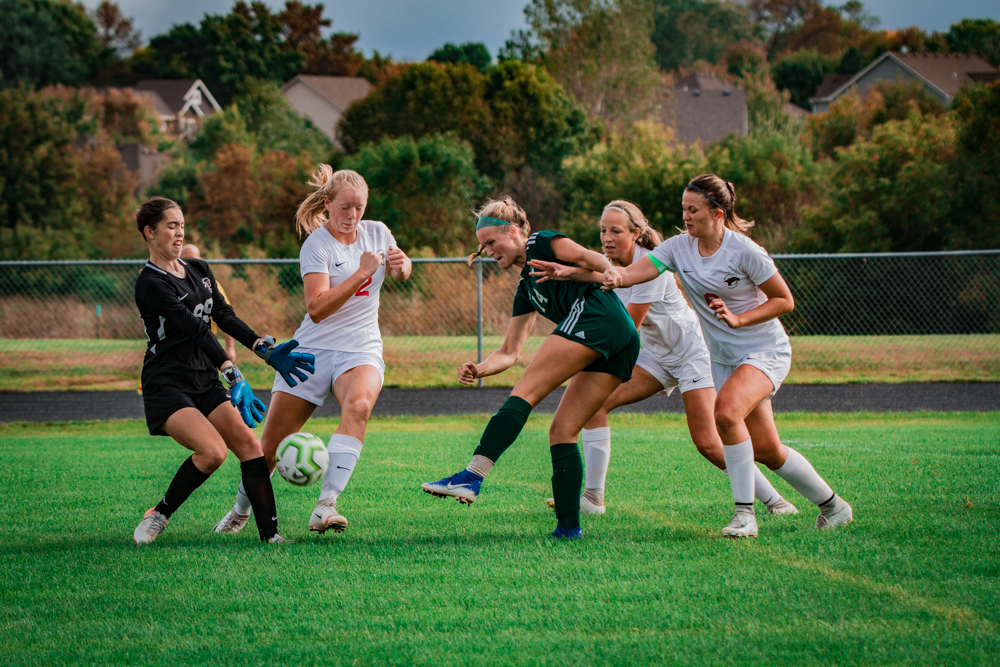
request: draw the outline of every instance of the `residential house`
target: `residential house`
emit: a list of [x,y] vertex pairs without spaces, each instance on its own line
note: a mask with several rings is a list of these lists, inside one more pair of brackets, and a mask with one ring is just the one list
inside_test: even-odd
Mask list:
[[134,91],[150,99],[159,118],[161,133],[189,140],[196,133],[204,118],[222,109],[203,82],[199,79],[185,79],[181,80],[142,80],[132,87]]
[[695,73],[676,82],[672,89],[663,90],[658,107],[662,122],[666,125],[674,128],[677,141],[687,143],[698,141],[708,144],[718,141],[733,133],[748,135],[748,113],[746,92],[742,89],[725,82],[708,73]]
[[304,118],[308,119],[328,136],[333,143],[339,147],[336,135],[336,126],[351,103],[366,96],[374,86],[367,80],[359,77],[349,77],[297,75],[282,87],[282,91],[291,106]]
[[827,112],[831,104],[844,94],[864,94],[871,86],[881,81],[920,82],[929,93],[935,97],[945,106],[949,105],[961,88],[975,82],[989,82],[1000,78],[1000,71],[978,56],[966,54],[918,53],[905,52],[886,52],[856,75],[830,75],[826,77],[811,100],[813,113]]

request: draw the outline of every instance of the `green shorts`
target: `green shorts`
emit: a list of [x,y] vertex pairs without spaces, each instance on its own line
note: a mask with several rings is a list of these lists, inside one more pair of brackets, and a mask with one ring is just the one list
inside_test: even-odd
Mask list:
[[603,372],[630,380],[641,346],[639,336],[633,321],[617,296],[612,292],[594,290],[575,301],[569,315],[551,333],[587,346],[601,353],[603,356],[584,368],[584,372]]

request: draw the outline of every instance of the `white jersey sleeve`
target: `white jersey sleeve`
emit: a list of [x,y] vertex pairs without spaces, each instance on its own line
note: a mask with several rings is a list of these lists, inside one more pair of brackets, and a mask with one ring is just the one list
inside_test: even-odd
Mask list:
[[[338,310],[320,322],[313,322],[307,313],[294,336],[303,348],[382,354],[382,343],[378,320],[380,293],[385,277],[385,263],[377,269]],[[303,277],[308,274],[327,274],[331,288],[339,285],[356,273],[360,266],[361,255],[366,251],[371,251],[385,259],[389,248],[396,245],[394,238],[387,226],[377,221],[362,220],[358,226],[358,236],[353,244],[342,244],[323,226],[311,233],[300,250],[300,272]]]

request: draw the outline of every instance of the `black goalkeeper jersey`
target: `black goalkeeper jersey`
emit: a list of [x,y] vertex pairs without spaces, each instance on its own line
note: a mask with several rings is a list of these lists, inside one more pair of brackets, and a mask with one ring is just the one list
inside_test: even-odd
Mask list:
[[142,369],[143,387],[164,383],[195,392],[206,390],[218,379],[218,369],[229,358],[210,330],[210,320],[214,320],[221,329],[249,349],[260,336],[238,318],[219,290],[212,272],[205,261],[194,259],[177,260],[185,267],[186,276],[182,279],[147,262],[137,278],[135,289],[135,301],[140,313],[148,341]]

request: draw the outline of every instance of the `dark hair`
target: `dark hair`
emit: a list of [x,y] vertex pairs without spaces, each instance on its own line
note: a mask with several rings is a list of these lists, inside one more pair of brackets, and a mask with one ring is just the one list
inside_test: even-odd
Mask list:
[[149,227],[155,231],[155,230],[164,212],[172,208],[179,208],[178,204],[172,200],[162,197],[153,197],[142,204],[136,212],[135,216],[137,228],[140,234],[144,234],[144,228]]
[[733,184],[728,182],[713,174],[702,174],[691,179],[686,189],[691,189],[706,197],[710,204],[722,210],[725,214],[725,226],[734,231],[747,235],[748,230],[756,223],[740,218],[735,211],[735,206],[737,199]]

